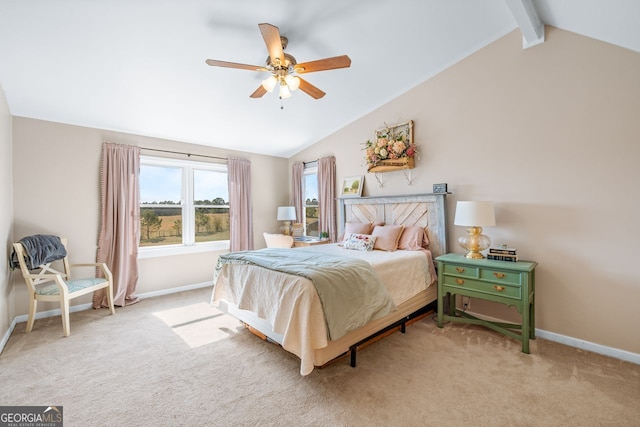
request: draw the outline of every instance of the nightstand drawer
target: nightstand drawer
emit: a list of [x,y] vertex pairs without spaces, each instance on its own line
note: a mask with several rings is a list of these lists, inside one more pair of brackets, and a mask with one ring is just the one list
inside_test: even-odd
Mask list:
[[504,284],[495,283],[495,281],[491,282],[450,276],[445,275],[443,279],[443,284],[444,286],[471,290],[481,292],[487,294],[495,295],[503,297],[512,298],[520,300],[522,296],[522,288],[519,286],[510,285],[506,283]]
[[515,285],[521,285],[522,282],[521,277],[522,272],[513,271],[497,270],[481,268],[480,273],[480,278],[485,280],[497,282],[498,284],[507,283]]
[[444,274],[447,275],[464,276],[462,277],[479,278],[479,268],[471,266],[466,266],[451,264],[444,264]]

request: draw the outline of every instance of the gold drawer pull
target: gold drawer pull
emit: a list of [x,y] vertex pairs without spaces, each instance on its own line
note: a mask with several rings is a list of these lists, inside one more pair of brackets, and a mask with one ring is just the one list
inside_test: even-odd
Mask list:
[[505,277],[505,273],[502,273],[494,272],[495,277],[499,279],[503,279]]
[[458,285],[462,285],[464,284],[464,280],[462,279],[457,278],[456,280],[455,278],[455,280]]
[[505,289],[505,287],[504,286],[494,285],[493,288],[499,292],[503,292]]
[[463,273],[465,270],[465,268],[461,267],[457,267],[455,268],[458,273]]

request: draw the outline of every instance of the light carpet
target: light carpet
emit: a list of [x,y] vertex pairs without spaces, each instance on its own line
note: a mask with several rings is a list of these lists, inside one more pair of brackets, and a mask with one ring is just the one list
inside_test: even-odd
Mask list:
[[105,309],[71,313],[71,337],[63,338],[60,316],[36,321],[33,332],[24,334],[25,323],[18,324],[0,357],[0,405],[63,405],[65,426],[528,426],[636,426],[640,419],[640,366],[538,338],[531,342],[531,355],[521,354],[520,343],[487,329],[470,325],[448,324],[440,330],[430,316],[409,326],[406,334],[396,333],[359,351],[357,368],[351,368],[346,358],[302,378],[299,373],[299,359],[276,345],[258,339],[232,318],[209,306],[210,288],[142,300],[139,304],[117,309],[113,317]]

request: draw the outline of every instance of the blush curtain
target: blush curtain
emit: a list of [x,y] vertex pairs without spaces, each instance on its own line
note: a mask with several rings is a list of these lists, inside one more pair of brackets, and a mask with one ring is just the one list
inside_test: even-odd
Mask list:
[[303,178],[304,164],[301,162],[295,162],[292,167],[292,204],[295,208],[297,221],[299,223],[304,223],[305,214],[303,210]]
[[229,158],[228,165],[229,201],[230,227],[230,252],[246,250],[253,250],[253,236],[252,217],[251,194],[251,165],[250,160]]
[[[105,262],[113,274],[114,304],[118,306],[130,305],[139,301],[135,294],[138,278],[138,269],[137,258],[140,232],[139,197],[140,148],[121,144],[104,143],[102,147],[100,176],[101,188],[101,224],[98,242],[97,262]],[[108,307],[105,290],[95,291],[93,298],[93,308]]]
[[336,165],[334,155],[318,159],[318,167],[319,207],[318,211],[319,221],[319,226],[318,231],[328,231],[331,243],[337,240],[336,215],[336,180],[335,175]]

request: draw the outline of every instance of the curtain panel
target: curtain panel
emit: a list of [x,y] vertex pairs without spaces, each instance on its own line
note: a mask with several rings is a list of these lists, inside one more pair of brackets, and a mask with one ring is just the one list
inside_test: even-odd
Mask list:
[[336,180],[335,175],[336,165],[334,156],[328,156],[318,160],[319,213],[319,226],[318,231],[328,231],[330,242],[335,242],[337,239],[336,214]]
[[[118,306],[129,305],[139,301],[135,291],[138,279],[138,267],[137,260],[140,231],[139,191],[140,147],[111,143],[103,143],[102,147],[100,176],[101,190],[101,203],[100,232],[98,240],[97,262],[105,262],[113,274],[114,304]],[[93,308],[107,307],[105,290],[99,290],[93,294]]]
[[230,233],[230,252],[246,250],[253,250],[253,231],[251,197],[251,164],[249,160],[228,158],[228,167],[229,199]]
[[303,197],[304,193],[303,184],[303,180],[304,164],[301,162],[295,162],[292,167],[292,205],[295,207],[297,222],[304,223],[305,213],[303,207]]

